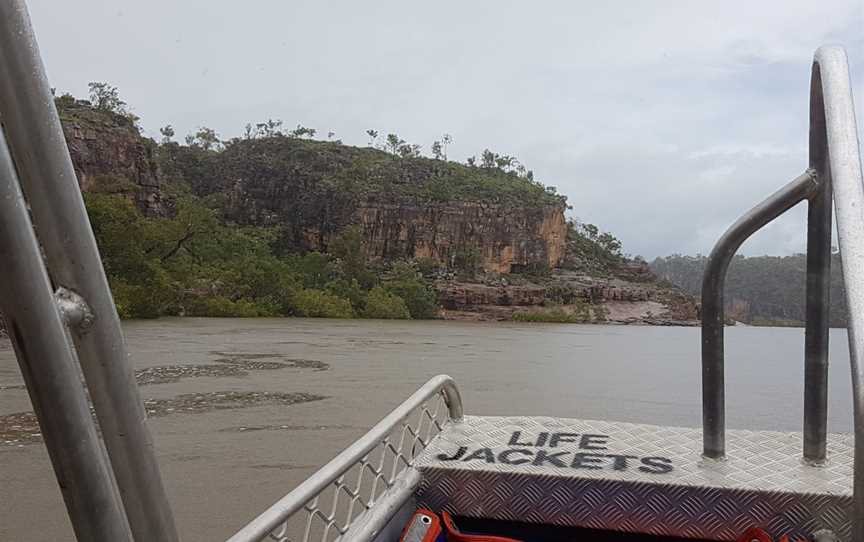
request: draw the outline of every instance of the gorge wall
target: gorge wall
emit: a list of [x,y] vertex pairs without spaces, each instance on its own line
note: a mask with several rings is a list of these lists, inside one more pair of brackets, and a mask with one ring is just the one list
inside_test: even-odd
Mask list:
[[373,259],[424,258],[450,268],[459,260],[469,260],[484,271],[504,274],[537,268],[549,269],[558,266],[564,257],[567,229],[564,198],[547,192],[542,185],[503,171],[417,157],[401,158],[377,149],[274,136],[264,140],[237,140],[218,153],[180,146],[166,148],[172,155],[165,161],[171,174],[187,180],[198,195],[224,197],[225,220],[242,225],[279,226],[283,231],[282,244],[286,252],[315,250],[326,252],[332,239],[348,226],[360,226],[365,237],[367,253]]
[[121,115],[93,109],[87,103],[64,97],[58,108],[66,140],[81,189],[85,192],[94,191],[122,194],[132,200],[141,211],[148,215],[164,216],[170,213],[171,201],[164,193],[164,186],[155,157],[155,143],[151,140],[141,137],[131,120]]
[[506,274],[534,266],[555,268],[563,258],[566,234],[566,224],[562,206],[524,207],[507,207],[466,202],[442,204],[361,204],[354,215],[366,235],[368,251],[374,256],[381,258],[427,258],[453,268],[456,258],[469,256],[477,258],[479,266],[485,271]]
[[[380,259],[405,258],[427,258],[447,267],[457,258],[474,257],[481,269],[502,274],[533,268],[554,268],[562,261],[565,252],[566,226],[563,202],[551,200],[528,206],[517,202],[484,203],[455,199],[431,201],[408,190],[453,173],[453,167],[427,159],[397,160],[377,150],[282,138],[271,141],[240,142],[220,153],[174,144],[168,145],[160,157],[155,142],[141,136],[128,117],[92,108],[87,102],[63,98],[57,101],[66,139],[82,191],[118,194],[130,199],[147,216],[169,216],[173,209],[173,199],[165,193],[169,184],[177,179],[190,184],[195,192],[205,195],[222,193],[226,218],[239,224],[286,227],[293,236],[291,249],[326,251],[331,238],[347,226],[356,224],[362,228],[370,257]],[[351,186],[332,186],[332,179],[354,175],[361,180],[368,180],[371,174],[380,177],[383,185],[393,181],[394,190],[353,190]]]

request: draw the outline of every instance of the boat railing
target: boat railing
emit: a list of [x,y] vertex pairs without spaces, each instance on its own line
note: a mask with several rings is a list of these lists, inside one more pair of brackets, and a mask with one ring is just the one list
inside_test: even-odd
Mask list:
[[[463,413],[461,397],[452,377],[440,375],[430,380],[370,430],[315,473],[230,538],[228,542],[254,542],[268,538],[282,542],[297,540],[304,542],[343,540],[370,541],[413,495],[420,481],[420,474],[414,467],[414,461],[448,423],[461,420]],[[291,524],[300,511],[305,511],[305,516]]]
[[[0,193],[0,260],[4,263],[0,286],[0,304],[18,360],[78,540],[100,541],[149,540],[177,542],[177,530],[161,477],[133,369],[67,145],[24,0],[0,1]],[[89,415],[91,401],[96,421]],[[86,390],[78,373],[83,372]]]
[[[0,306],[77,539],[99,542],[150,540],[177,542],[177,529],[161,478],[135,377],[54,101],[23,0],[0,1],[0,259],[3,263]],[[722,237],[712,253],[704,279],[702,312],[704,456],[718,460],[725,456],[724,332],[723,284],[732,255],[748,236],[802,200],[809,201],[805,354],[804,459],[815,466],[826,461],[828,330],[832,210],[836,219],[849,316],[848,332],[853,389],[855,434],[853,540],[864,540],[864,403],[860,362],[864,359],[864,189],[846,54],[839,48],[823,48],[816,52],[811,79],[810,160],[808,170],[736,222]],[[365,435],[229,539],[233,542],[261,540],[369,540],[408,503],[421,478],[414,461],[448,423],[462,419],[462,402],[451,378],[441,375],[431,380]],[[289,521],[304,517],[297,531]]]
[[812,68],[810,98],[809,166],[805,172],[745,214],[723,234],[710,254],[702,284],[702,378],[703,400],[703,452],[705,457],[720,460],[726,455],[725,430],[724,334],[725,316],[723,291],[727,269],[736,251],[748,237],[801,201],[808,201],[804,371],[803,460],[817,466],[826,461],[828,394],[829,307],[833,200],[848,312],[848,334],[853,392],[855,454],[853,484],[853,540],[864,540],[864,403],[861,364],[864,359],[864,188],[855,115],[846,55],[841,47],[823,47],[816,52]]

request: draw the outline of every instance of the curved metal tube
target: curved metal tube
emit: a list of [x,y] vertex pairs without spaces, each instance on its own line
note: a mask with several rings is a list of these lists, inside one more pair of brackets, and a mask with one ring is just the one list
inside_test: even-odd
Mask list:
[[723,293],[727,269],[734,255],[742,243],[753,234],[802,200],[806,199],[818,189],[819,185],[812,170],[807,171],[770,196],[739,219],[721,236],[711,253],[703,278],[702,293],[702,383],[703,405],[703,452],[706,457],[718,459],[725,455],[725,422],[724,337],[725,314]]
[[864,369],[861,364],[864,359],[864,186],[855,114],[845,51],[839,47],[823,47],[816,51],[813,63],[810,94],[810,169],[742,217],[721,237],[711,254],[703,280],[702,297],[702,351],[704,456],[721,459],[725,453],[725,418],[723,329],[724,323],[723,286],[728,265],[741,243],[753,233],[803,199],[810,199],[808,222],[807,336],[805,342],[805,383],[804,459],[816,463],[825,459],[827,407],[827,317],[830,256],[826,243],[830,241],[831,200],[832,190],[849,317],[848,333],[853,396],[855,447],[852,519],[852,540],[864,540]]
[[838,236],[849,316],[848,331],[853,397],[855,441],[853,524],[852,540],[864,541],[864,394],[864,373],[861,365],[864,360],[864,180],[862,174],[859,143],[846,54],[841,47],[821,47],[815,54],[811,87],[811,99],[824,110],[824,144],[834,192],[834,206],[836,213]]
[[440,393],[444,394],[450,417],[455,422],[461,421],[463,414],[461,397],[453,379],[446,375],[439,375],[431,379],[365,434],[259,516],[230,538],[227,542],[245,542],[261,540],[292,515],[302,509],[307,502],[322,491],[380,444],[398,425],[402,423],[420,406],[431,398]]

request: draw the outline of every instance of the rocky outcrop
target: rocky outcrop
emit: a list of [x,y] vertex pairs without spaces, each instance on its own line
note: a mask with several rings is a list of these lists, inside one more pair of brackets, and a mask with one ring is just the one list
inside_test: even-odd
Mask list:
[[200,195],[220,195],[226,220],[232,223],[284,228],[286,252],[313,250],[326,252],[331,239],[352,224],[362,227],[369,255],[374,259],[423,258],[447,268],[468,261],[479,270],[500,274],[558,267],[565,255],[567,231],[564,198],[544,191],[543,187],[526,179],[491,168],[482,168],[423,158],[399,159],[379,150],[281,137],[231,142],[223,152],[173,144],[161,146],[157,163],[155,142],[141,136],[131,120],[125,116],[92,108],[87,102],[62,97],[56,100],[66,139],[82,191],[120,194],[130,199],[148,216],[166,216],[172,214],[172,201],[165,193],[166,178],[184,180]]
[[99,192],[120,194],[132,200],[143,213],[153,216],[165,216],[171,213],[171,201],[163,193],[163,184],[154,154],[156,145],[150,140],[142,137],[130,119],[111,112],[94,109],[85,102],[64,99],[58,99],[58,111],[60,115],[66,140],[81,189],[85,192]]
[[439,296],[439,302],[443,309],[461,311],[480,310],[484,307],[490,306],[507,307],[518,307],[541,306],[546,302],[546,288],[538,285],[518,286],[501,285],[495,286],[474,283],[454,282],[440,282],[436,285]]
[[600,278],[559,270],[550,277],[536,283],[510,284],[507,279],[499,278],[485,283],[439,280],[436,284],[444,318],[464,320],[510,320],[517,311],[552,307],[571,308],[588,306],[594,308],[590,313],[599,317],[594,320],[606,323],[664,325],[697,325],[698,307],[691,297],[677,290],[661,286],[653,282],[634,282],[618,278]]
[[281,242],[285,252],[327,251],[331,241],[347,227],[358,224],[363,230],[369,255],[374,259],[422,258],[450,268],[466,265],[495,273],[554,268],[562,261],[566,245],[565,199],[528,178],[492,167],[477,167],[420,157],[398,157],[380,150],[283,137],[231,141],[224,151],[218,153],[180,146],[171,149],[166,171],[185,179],[197,194],[204,196],[216,193],[223,197],[225,220],[239,224],[277,226],[284,232]]

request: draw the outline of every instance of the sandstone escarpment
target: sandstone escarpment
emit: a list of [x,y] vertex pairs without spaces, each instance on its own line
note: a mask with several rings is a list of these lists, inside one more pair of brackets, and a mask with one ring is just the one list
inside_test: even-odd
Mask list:
[[128,117],[93,108],[86,102],[63,98],[57,104],[72,159],[82,191],[117,193],[131,199],[145,214],[159,216],[171,215],[172,202],[164,190],[169,179],[187,182],[198,196],[219,195],[226,220],[238,224],[282,228],[285,252],[314,250],[326,252],[332,239],[348,226],[359,225],[363,230],[369,256],[375,259],[424,258],[444,267],[451,267],[459,260],[472,260],[479,270],[500,273],[556,268],[563,259],[566,248],[565,198],[546,192],[542,185],[503,171],[423,158],[398,158],[379,150],[281,137],[233,141],[221,152],[173,143],[161,146],[157,162],[155,142],[142,137]]
[[[373,259],[423,258],[445,267],[468,263],[487,272],[507,273],[556,267],[563,258],[566,242],[565,199],[531,179],[490,167],[471,167],[457,163],[418,157],[398,157],[377,149],[282,137],[234,141],[219,153],[179,146],[168,149],[171,173],[184,178],[199,195],[221,194],[226,221],[239,224],[278,227],[282,230],[281,245],[286,252],[327,251],[331,240],[349,226],[360,226],[365,237],[367,253]],[[207,175],[201,175],[202,166],[206,167]]]
[[58,100],[58,109],[61,119],[64,133],[81,189],[85,192],[115,193],[129,198],[145,214],[153,216],[164,216],[170,213],[171,200],[164,195],[162,181],[154,154],[155,145],[152,141],[142,137],[129,118],[111,112],[94,109],[85,102],[64,99]]
[[483,271],[507,274],[537,265],[551,269],[559,264],[565,247],[566,225],[562,206],[518,207],[461,202],[442,204],[362,204],[355,212],[354,221],[361,226],[365,234],[369,253],[375,257],[387,259],[398,258],[427,258],[445,266],[453,267],[456,259],[465,254],[476,254],[479,266]]

